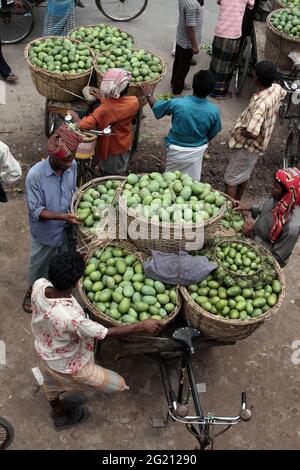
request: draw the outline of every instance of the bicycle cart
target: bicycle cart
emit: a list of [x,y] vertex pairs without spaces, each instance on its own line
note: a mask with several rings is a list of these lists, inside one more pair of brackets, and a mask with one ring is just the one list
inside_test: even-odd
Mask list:
[[[167,404],[167,410],[165,418],[152,418],[152,428],[164,428],[172,421],[184,424],[189,432],[195,437],[198,445],[198,450],[203,450],[207,448],[213,449],[215,437],[227,431],[233,426],[251,419],[251,411],[247,406],[246,392],[241,393],[241,406],[239,412],[236,416],[218,416],[212,413],[204,414],[197,387],[193,364],[193,356],[197,350],[201,350],[213,347],[233,345],[234,341],[225,343],[204,338],[198,330],[184,325],[175,327],[170,325],[165,328],[162,336],[156,337],[139,336],[129,338],[125,340],[119,340],[118,357],[124,357],[131,355],[145,354],[158,363]],[[98,342],[95,356],[99,357],[102,342]],[[214,426],[226,426],[219,433],[214,433]],[[174,380],[174,371],[178,379]],[[191,415],[189,408],[194,408]],[[173,367],[176,362],[177,368]]]
[[[45,116],[44,120],[45,126],[45,136],[50,137],[59,125],[63,124],[65,116],[70,109],[74,110],[79,116],[81,118],[85,117],[89,112],[90,108],[87,102],[83,100],[72,101],[67,103],[46,99],[45,108]],[[93,165],[93,158],[95,155],[95,145],[89,147],[91,151],[76,155],[77,167],[77,183],[79,187],[96,177]],[[137,151],[139,139],[140,125],[142,117],[142,109],[140,109],[135,116],[132,123],[133,141],[131,151],[131,156]],[[98,136],[107,136],[113,133],[113,125],[101,131],[87,131],[85,139],[85,143],[92,142],[96,140]],[[94,138],[90,138],[93,134]]]

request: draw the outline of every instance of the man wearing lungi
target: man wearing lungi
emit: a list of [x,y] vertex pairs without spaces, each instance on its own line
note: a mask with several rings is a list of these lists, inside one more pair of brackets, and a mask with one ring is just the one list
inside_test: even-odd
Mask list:
[[273,82],[279,78],[276,68],[270,61],[261,61],[256,64],[254,78],[254,82],[257,87],[257,92],[253,94],[248,106],[238,118],[232,131],[229,143],[229,147],[235,150],[232,156],[224,176],[225,184],[225,192],[230,196],[236,200],[241,200],[249,179],[256,163],[257,159],[265,154],[274,128],[280,105],[287,93],[280,85]]
[[44,381],[44,390],[52,410],[51,416],[55,430],[61,430],[83,422],[88,416],[88,410],[81,406],[85,396],[79,394],[71,396],[62,395],[67,391],[101,391],[105,393],[121,392],[129,389],[124,380],[118,373],[104,368],[94,363],[94,339],[102,340],[109,337],[118,338],[142,332],[152,335],[159,332],[162,325],[159,321],[151,319],[139,322],[132,325],[108,328],[87,318],[83,310],[71,293],[84,273],[85,264],[83,258],[76,252],[68,252],[63,254],[54,256],[50,261],[47,277],[35,281],[32,292],[32,330],[35,341],[35,349],[42,361]]
[[172,126],[165,140],[167,148],[167,154],[166,171],[174,171],[178,170],[189,175],[196,180],[200,180],[201,178],[203,157],[210,141],[221,131],[221,123],[219,107],[208,101],[207,97],[213,88],[215,83],[214,77],[209,70],[202,70],[195,74],[193,81],[193,94],[182,98],[176,98],[168,100],[156,100],[153,96],[153,88],[145,84],[143,88],[144,92],[157,120],[169,114],[172,118]]
[[26,196],[29,215],[29,221],[31,236],[31,250],[28,271],[30,285],[23,302],[23,308],[27,313],[31,313],[31,287],[37,279],[47,276],[49,261],[53,255],[66,251],[70,248],[69,231],[72,225],[81,224],[76,216],[69,213],[71,199],[76,189],[77,167],[74,157],[79,144],[82,140],[81,136],[63,124],[50,138],[48,142],[48,157],[32,167],[28,173],[26,180]]
[[217,2],[220,6],[219,14],[213,42],[212,57],[210,67],[216,78],[216,84],[210,96],[220,99],[231,98],[232,94],[228,90],[234,71],[240,48],[240,39],[242,35],[242,25],[246,7],[252,9],[256,0],[218,0]]

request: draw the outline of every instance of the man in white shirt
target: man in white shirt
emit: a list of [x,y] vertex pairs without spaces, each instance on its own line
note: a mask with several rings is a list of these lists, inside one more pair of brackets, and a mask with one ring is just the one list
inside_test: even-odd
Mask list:
[[19,164],[12,155],[7,145],[0,140],[0,202],[7,202],[7,197],[1,183],[14,183],[21,178],[22,174],[21,168]]

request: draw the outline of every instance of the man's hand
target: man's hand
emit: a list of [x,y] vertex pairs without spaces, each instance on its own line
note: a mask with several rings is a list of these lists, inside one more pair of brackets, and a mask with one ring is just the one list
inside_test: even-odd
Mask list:
[[255,221],[250,217],[248,218],[247,218],[242,229],[243,234],[248,237],[250,238],[253,236],[253,232],[255,224]]
[[149,84],[145,83],[141,85],[142,90],[145,97],[149,95],[153,95],[154,91],[154,85]]
[[137,331],[148,333],[151,335],[153,335],[157,333],[162,329],[163,325],[164,324],[157,320],[148,319],[140,322],[137,325]]
[[236,200],[234,202],[234,211],[240,212],[241,211],[250,211],[252,209],[252,205],[251,204],[247,204],[240,202],[242,201]]
[[98,88],[92,87],[90,85],[89,90],[90,94],[93,96],[94,96],[99,100],[101,100],[100,90]]
[[80,225],[81,223],[81,222],[77,216],[75,214],[67,213],[62,215],[62,220],[73,225]]

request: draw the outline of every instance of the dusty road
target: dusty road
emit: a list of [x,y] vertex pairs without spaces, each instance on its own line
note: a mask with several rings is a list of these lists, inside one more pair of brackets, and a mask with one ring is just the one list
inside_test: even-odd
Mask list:
[[[58,433],[52,430],[46,401],[42,391],[35,396],[35,383],[30,369],[38,364],[30,331],[30,317],[22,312],[21,303],[27,287],[26,272],[29,241],[27,217],[23,194],[11,193],[9,204],[1,206],[0,219],[1,233],[0,262],[0,293],[2,306],[0,316],[0,339],[6,344],[6,365],[0,365],[0,413],[11,421],[16,430],[12,449],[194,449],[195,443],[182,425],[172,424],[166,429],[153,429],[151,419],[166,416],[166,407],[158,366],[146,356],[126,358],[116,363],[117,346],[109,345],[104,348],[103,364],[122,373],[131,387],[130,391],[117,396],[90,396],[89,407],[92,413],[90,420],[74,430]],[[249,338],[234,345],[198,353],[195,359],[197,383],[206,384],[206,393],[201,394],[204,410],[234,415],[238,410],[241,390],[246,390],[254,408],[252,421],[234,428],[215,442],[217,449],[298,449],[300,444],[300,350],[299,315],[300,303],[299,276],[300,254],[298,247],[286,270],[287,292],[285,303],[277,316],[258,330]],[[23,59],[23,44],[5,48],[5,54],[20,79],[20,85],[7,87],[7,104],[0,106],[0,138],[9,144],[16,157],[21,161],[24,172],[43,155],[45,140],[43,133],[44,98],[40,97],[33,87]],[[161,55],[167,61],[169,73],[172,61],[169,54],[174,34],[177,15],[176,0],[151,0],[144,16],[122,27],[136,36],[138,45]],[[223,172],[228,158],[225,142],[233,120],[248,100],[248,91],[241,98],[222,103],[223,133],[211,148],[212,159],[205,164],[205,178],[221,189]],[[161,140],[168,127],[168,121],[157,123],[147,109],[142,125],[140,150],[131,165],[139,170],[157,168],[157,158],[162,161],[164,152]],[[276,131],[268,155],[256,168],[249,192],[252,197],[266,192],[273,170],[281,163],[282,135]],[[84,0],[88,8],[77,11],[79,24],[94,24],[96,20],[107,22],[98,14],[92,1]],[[204,31],[204,40],[211,40],[216,12],[215,2],[209,1]],[[209,58],[203,51],[198,60],[202,67],[209,63]],[[43,9],[39,9],[34,36],[40,35],[40,16]],[[160,91],[168,91],[168,77],[159,86]],[[141,166],[146,157],[147,165]]]

